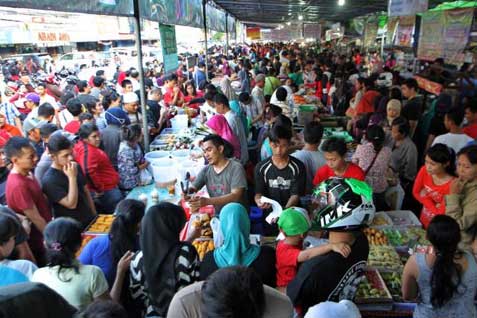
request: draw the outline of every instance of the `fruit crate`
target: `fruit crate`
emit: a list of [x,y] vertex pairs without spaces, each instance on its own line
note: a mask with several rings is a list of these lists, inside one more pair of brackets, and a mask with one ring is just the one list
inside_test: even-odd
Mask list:
[[368,266],[374,268],[381,270],[385,270],[402,271],[403,265],[399,256],[395,248],[391,246],[387,245],[370,245],[370,248],[368,258]]
[[412,211],[406,210],[397,210],[395,211],[391,211],[385,212],[390,219],[392,220],[394,227],[422,227],[422,225],[416,216]]
[[402,272],[398,271],[380,270],[379,271],[379,272],[392,296],[393,300],[396,302],[402,302],[403,300],[402,295],[401,284]]
[[393,246],[400,251],[406,251],[410,248],[413,248],[418,245],[425,246],[431,245],[426,238],[426,232],[422,228],[414,227],[405,227],[407,228],[387,229],[383,229],[383,231],[388,238],[389,244]]
[[356,304],[381,304],[385,303],[390,305],[392,307],[393,298],[384,281],[377,269],[367,268],[363,279],[360,283],[357,290],[354,300]]

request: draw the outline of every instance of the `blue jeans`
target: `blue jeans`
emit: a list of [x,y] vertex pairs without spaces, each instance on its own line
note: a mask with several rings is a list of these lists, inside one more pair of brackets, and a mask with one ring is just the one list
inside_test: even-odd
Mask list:
[[116,206],[123,198],[121,191],[116,187],[116,188],[104,192],[101,196],[96,196],[94,192],[92,194],[96,208],[98,214],[114,214]]

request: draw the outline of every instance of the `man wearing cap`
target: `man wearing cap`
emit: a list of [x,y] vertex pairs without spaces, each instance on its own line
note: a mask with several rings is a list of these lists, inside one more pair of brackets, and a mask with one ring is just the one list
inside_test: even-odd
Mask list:
[[25,105],[28,110],[29,108],[29,111],[25,121],[29,119],[36,119],[38,116],[38,107],[40,102],[40,98],[38,94],[34,93],[28,93],[25,97]]
[[32,118],[28,119],[28,117],[24,122],[23,129],[24,127],[24,132],[30,143],[35,150],[38,157],[39,158],[41,157],[44,151],[44,147],[41,138],[40,131],[40,127],[47,122],[43,121],[42,121],[36,118]]
[[142,125],[142,114],[138,111],[139,105],[139,99],[136,93],[130,92],[123,94],[123,109],[127,114],[128,117],[131,124],[137,124]]

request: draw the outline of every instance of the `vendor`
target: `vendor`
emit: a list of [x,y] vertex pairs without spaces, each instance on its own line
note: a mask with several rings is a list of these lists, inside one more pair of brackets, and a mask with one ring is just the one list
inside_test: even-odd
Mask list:
[[[314,228],[329,231],[329,244],[344,243],[351,247],[351,252],[346,258],[337,252],[332,252],[312,258],[301,265],[294,279],[288,284],[287,293],[298,312],[306,313],[309,308],[323,301],[338,301],[342,299],[353,299],[365,269],[369,251],[369,244],[361,229],[367,221],[373,218],[375,210],[372,200],[372,190],[366,183],[353,179],[344,179],[338,178],[326,181],[320,187],[320,191],[327,194],[326,198],[327,203],[318,213],[314,222]],[[345,209],[349,213],[342,213]]]
[[239,161],[230,158],[233,152],[229,144],[224,141],[219,135],[209,135],[204,138],[202,142],[202,147],[205,157],[209,164],[201,171],[196,179],[188,190],[187,194],[197,192],[205,185],[210,198],[199,196],[192,196],[189,201],[190,206],[192,211],[196,211],[200,208],[209,205],[213,205],[215,209],[215,213],[218,215],[224,205],[233,202],[241,203],[246,207],[248,206],[246,198],[247,181],[245,171]]

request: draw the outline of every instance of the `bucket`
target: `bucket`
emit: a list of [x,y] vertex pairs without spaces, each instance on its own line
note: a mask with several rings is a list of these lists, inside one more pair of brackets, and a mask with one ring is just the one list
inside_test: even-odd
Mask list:
[[313,116],[315,111],[316,111],[317,107],[313,105],[301,105],[300,107],[299,105],[298,120],[298,124],[302,125],[306,125],[309,122],[313,120]]
[[169,159],[170,153],[167,151],[162,150],[158,150],[156,151],[152,151],[145,154],[145,160],[149,162],[151,164],[156,163],[165,162],[170,159],[170,157]]
[[179,130],[188,128],[188,116],[186,115],[177,115],[169,121],[171,121],[171,123],[172,129],[176,129]]
[[169,159],[162,162],[155,162],[151,164],[152,168],[153,177],[155,181],[157,187],[164,188],[171,184],[176,182],[177,176],[177,169],[174,160]]
[[190,159],[190,150],[188,149],[181,149],[179,150],[175,150],[171,152],[171,155],[173,159],[177,162],[182,162]]
[[178,172],[177,176],[179,180],[183,181],[186,177],[186,173],[189,172],[191,179],[194,180],[197,176],[200,171],[203,167],[203,164],[196,161],[190,160],[186,160],[177,164],[177,172]]

